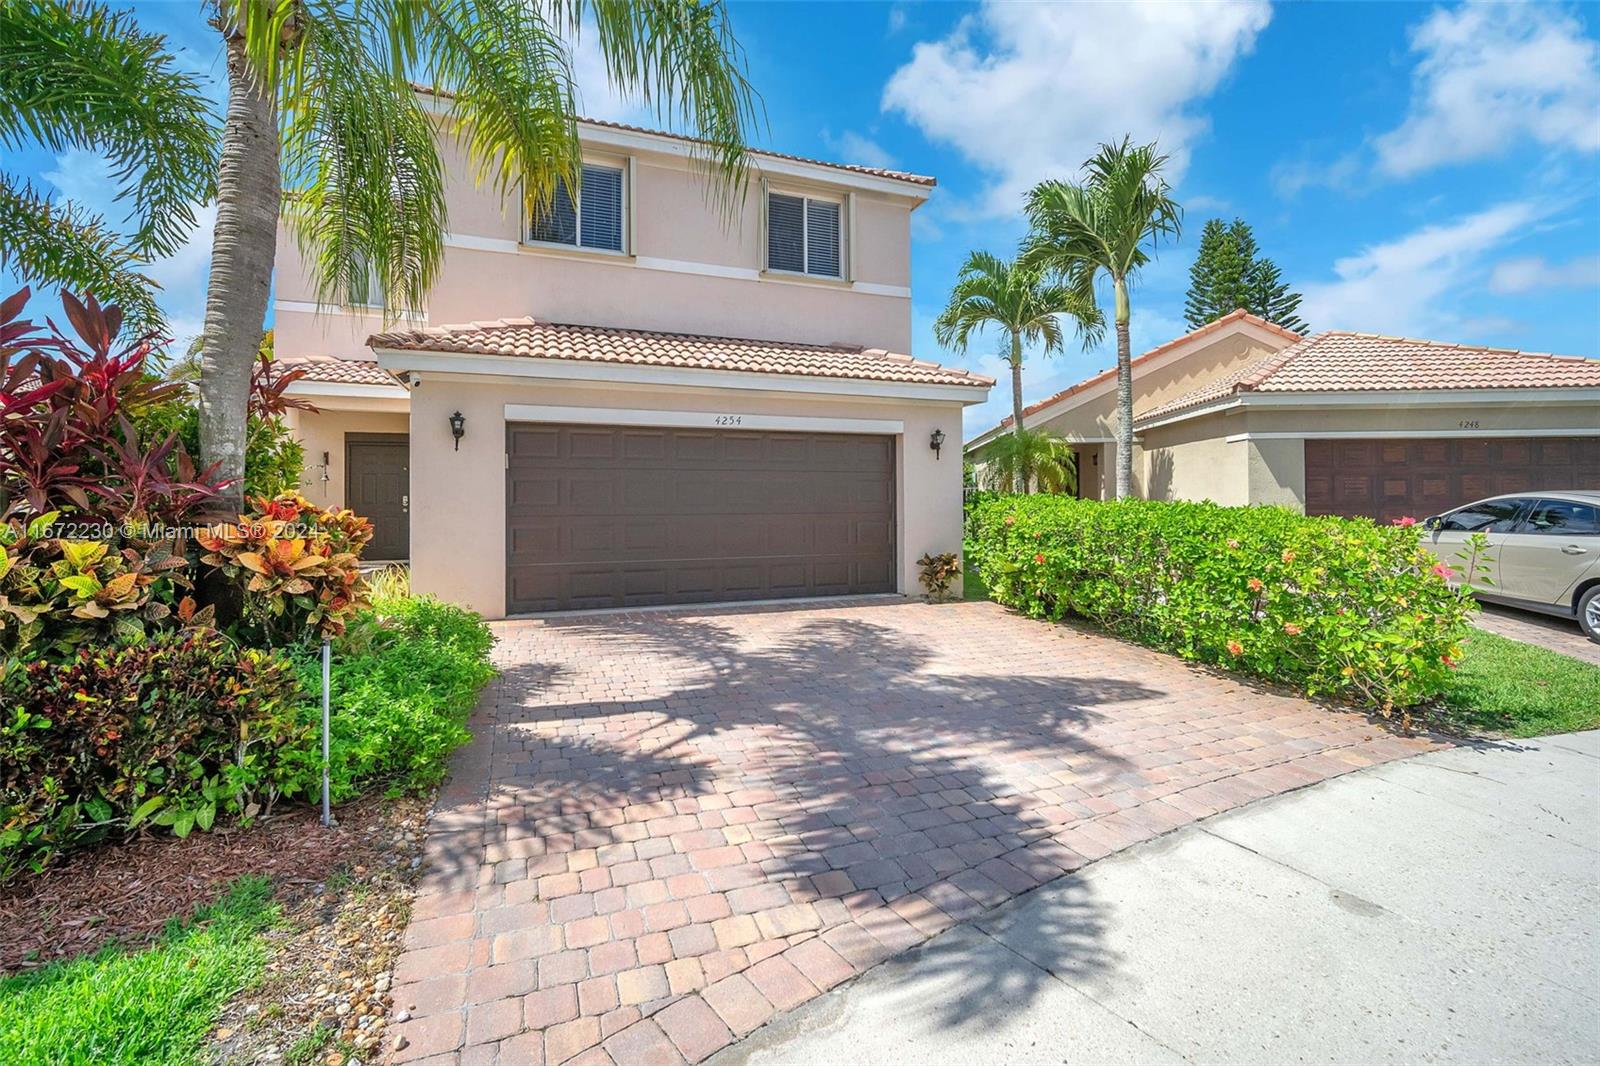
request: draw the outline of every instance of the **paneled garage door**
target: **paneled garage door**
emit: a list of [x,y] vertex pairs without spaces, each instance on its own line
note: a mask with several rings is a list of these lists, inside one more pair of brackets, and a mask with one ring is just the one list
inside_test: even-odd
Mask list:
[[889,436],[514,423],[508,426],[507,545],[508,613],[885,592],[895,591],[894,438]]
[[1312,514],[1365,515],[1384,522],[1403,516],[1424,517],[1488,496],[1541,489],[1600,489],[1600,437],[1532,438],[1306,440],[1305,448],[1307,513]]

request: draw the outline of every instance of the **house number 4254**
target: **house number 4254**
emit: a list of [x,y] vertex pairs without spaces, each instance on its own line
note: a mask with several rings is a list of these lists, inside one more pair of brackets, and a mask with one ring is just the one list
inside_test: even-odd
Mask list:
[[714,423],[719,426],[737,426],[742,424],[742,416],[736,415],[725,414],[715,416]]

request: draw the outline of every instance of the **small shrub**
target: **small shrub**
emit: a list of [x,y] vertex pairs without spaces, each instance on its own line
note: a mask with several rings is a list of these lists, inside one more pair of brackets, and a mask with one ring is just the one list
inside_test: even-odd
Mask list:
[[0,524],[0,651],[13,658],[64,657],[84,643],[125,643],[145,638],[148,626],[161,623],[172,615],[171,603],[190,584],[185,574],[188,561],[167,542],[131,542],[118,553],[108,542],[51,538],[56,512],[49,512],[24,523],[16,519]]
[[929,602],[940,603],[945,602],[951,598],[950,586],[961,573],[960,556],[956,553],[942,553],[937,555],[926,553],[917,561],[920,568],[919,578],[925,590],[925,597]]
[[206,553],[199,560],[244,585],[243,634],[273,645],[300,643],[319,636],[342,635],[349,619],[368,602],[366,587],[359,570],[359,555],[374,532],[370,522],[347,509],[322,509],[293,492],[252,500],[252,511],[237,524],[221,524],[198,531],[195,537]]
[[275,764],[282,750],[308,746],[307,731],[299,713],[300,686],[289,664],[261,651],[242,650],[213,630],[162,633],[143,643],[117,647],[83,646],[64,664],[39,660],[10,667],[0,681],[0,881],[24,864],[40,866],[61,849],[148,824],[169,827],[181,837],[194,828],[209,829],[220,816],[253,816],[271,805],[278,793]]
[[1043,619],[1079,614],[1118,634],[1170,649],[1182,656],[1301,686],[1314,695],[1339,696],[1391,713],[1436,696],[1447,687],[1474,602],[1446,581],[1450,570],[1421,548],[1415,529],[1377,526],[1365,519],[1308,518],[1280,508],[1228,508],[1206,503],[1123,501],[1103,503],[1055,497],[1011,497],[982,502],[972,510],[969,527],[971,549],[994,599]]
[[[449,753],[471,738],[466,725],[479,691],[495,673],[487,658],[493,639],[486,625],[473,613],[428,597],[379,602],[378,609],[363,612],[334,650],[331,677],[330,787],[335,802],[346,801],[379,784],[411,789],[435,784],[444,777]],[[312,797],[320,794],[320,751],[310,748],[286,754],[279,779],[285,793]],[[320,656],[302,652],[297,660],[303,689],[314,696],[321,691]],[[320,705],[309,699],[303,706],[303,720],[309,725],[320,722]]]

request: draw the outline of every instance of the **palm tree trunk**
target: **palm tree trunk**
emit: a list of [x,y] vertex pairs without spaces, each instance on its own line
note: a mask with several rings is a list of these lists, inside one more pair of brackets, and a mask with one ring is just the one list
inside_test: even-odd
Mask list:
[[1116,435],[1117,455],[1116,484],[1116,498],[1121,499],[1132,495],[1133,427],[1133,396],[1129,323],[1131,315],[1126,279],[1114,276],[1115,302],[1115,327],[1117,339],[1117,404],[1118,418]]
[[216,505],[222,516],[234,518],[242,508],[248,401],[252,368],[260,346],[276,248],[276,232],[281,190],[276,103],[259,89],[239,36],[224,25],[229,87],[217,190],[218,209],[209,278],[199,388],[201,458],[205,464],[218,464],[217,476],[234,480]]
[[1011,339],[1011,352],[1010,359],[1014,433],[1020,436],[1024,431],[1024,421],[1022,379],[1022,364],[1023,358],[1020,336],[1013,332]]

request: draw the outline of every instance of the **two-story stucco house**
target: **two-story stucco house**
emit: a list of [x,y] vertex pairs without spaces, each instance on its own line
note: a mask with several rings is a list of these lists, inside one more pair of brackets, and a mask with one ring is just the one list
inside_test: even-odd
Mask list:
[[491,616],[553,610],[918,590],[917,557],[961,548],[961,410],[986,398],[992,380],[910,357],[910,216],[928,197],[933,178],[755,151],[748,193],[736,219],[726,220],[684,138],[620,125],[584,121],[582,182],[533,218],[474,184],[462,157],[450,155],[449,232],[444,269],[426,307],[386,325],[375,308],[317,308],[312,283],[290,235],[280,232],[274,316],[279,357],[312,364],[295,389],[321,409],[295,418],[307,455],[304,492],[316,503],[349,505],[377,524],[369,557],[410,560],[413,584]]

